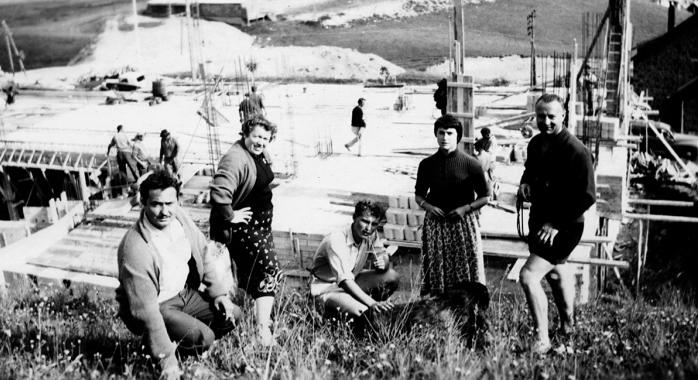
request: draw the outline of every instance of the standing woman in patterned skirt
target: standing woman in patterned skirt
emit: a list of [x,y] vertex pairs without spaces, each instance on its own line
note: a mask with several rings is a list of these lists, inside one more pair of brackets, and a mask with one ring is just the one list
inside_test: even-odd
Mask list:
[[484,172],[479,162],[473,157],[466,154],[457,148],[463,132],[462,124],[449,113],[436,120],[433,131],[439,146],[438,152],[421,161],[418,168],[415,190],[415,200],[426,212],[422,235],[423,239],[421,295],[437,295],[454,289],[457,285],[467,281],[485,284],[485,273],[479,222],[479,209],[488,202],[490,192]]
[[236,142],[222,158],[211,186],[211,200],[212,208],[210,218],[211,238],[227,245],[231,259],[236,263],[239,286],[255,299],[255,313],[259,342],[266,346],[273,345],[274,339],[271,330],[271,315],[275,295],[282,276],[275,252],[271,227],[273,209],[271,183],[274,177],[271,167],[271,161],[266,147],[273,140],[277,130],[276,126],[261,116],[255,116],[242,123],[242,139]]

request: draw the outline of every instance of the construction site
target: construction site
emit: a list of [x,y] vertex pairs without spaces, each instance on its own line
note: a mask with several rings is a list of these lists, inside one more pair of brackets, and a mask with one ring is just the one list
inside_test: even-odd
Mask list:
[[[414,199],[417,164],[437,150],[433,126],[439,112],[434,105],[435,84],[410,83],[401,79],[404,69],[374,54],[333,47],[258,47],[254,38],[227,24],[245,25],[268,16],[243,17],[233,22],[204,16],[196,1],[151,1],[146,7],[133,1],[133,11],[109,21],[88,56],[71,65],[25,70],[26,58],[12,39],[11,25],[2,24],[11,67],[2,66],[4,93],[16,91],[15,100],[3,107],[0,130],[0,281],[4,289],[20,282],[52,283],[70,287],[80,283],[108,293],[118,286],[117,247],[129,227],[138,220],[141,210],[134,196],[135,170],[125,178],[118,175],[116,156],[107,149],[118,124],[129,137],[141,134],[149,161],[158,162],[161,130],[167,129],[179,143],[181,204],[203,231],[208,234],[210,182],[221,157],[240,137],[239,104],[254,84],[263,97],[267,118],[278,125],[278,133],[269,148],[273,162],[274,243],[289,290],[306,293],[311,261],[324,235],[350,223],[355,202],[362,199],[376,200],[387,207],[387,221],[380,230],[388,245],[399,247],[391,260],[403,277],[397,297],[405,301],[417,296],[424,212]],[[568,261],[574,265],[577,304],[593,303],[612,289],[630,300],[641,295],[652,223],[694,225],[698,162],[696,111],[696,69],[678,70],[675,86],[655,89],[649,72],[674,62],[657,52],[656,46],[672,44],[668,37],[638,45],[630,15],[635,1],[609,0],[602,11],[578,15],[582,26],[566,51],[536,52],[536,17],[545,17],[539,8],[528,14],[529,57],[521,57],[491,78],[509,77],[505,86],[482,80],[487,60],[478,67],[465,48],[469,33],[464,15],[471,5],[464,1],[444,2],[448,34],[437,37],[448,41],[449,57],[437,70],[447,81],[447,112],[460,120],[465,128],[460,149],[470,154],[482,128],[488,127],[499,142],[495,152],[498,191],[480,214],[488,286],[505,294],[518,294],[519,272],[529,254],[521,226],[528,217],[528,205],[516,201],[529,139],[536,134],[535,101],[542,93],[555,93],[567,100],[567,128],[585,144],[594,158],[597,202],[586,214],[583,238]],[[680,35],[676,50],[689,46],[698,57],[696,33],[698,18],[693,12],[677,24],[675,2],[669,2],[667,34]],[[351,111],[358,98],[365,98],[366,129],[358,155],[342,147],[352,136],[349,126]],[[680,191],[646,193],[659,179]],[[307,73],[339,79],[338,83],[321,83],[301,78]],[[218,2],[210,2],[207,12],[215,12]],[[636,243],[628,250],[628,238]]]

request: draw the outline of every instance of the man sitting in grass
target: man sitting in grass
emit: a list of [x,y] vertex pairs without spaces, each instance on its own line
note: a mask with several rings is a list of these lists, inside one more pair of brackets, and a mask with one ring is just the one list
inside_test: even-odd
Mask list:
[[[387,299],[397,288],[399,277],[397,272],[390,268],[389,257],[376,231],[379,224],[385,217],[385,210],[379,205],[371,201],[363,200],[356,203],[353,218],[353,223],[326,236],[318,248],[314,257],[310,290],[325,317],[347,317],[355,320],[369,310],[376,313],[390,311],[393,306]],[[372,262],[375,269],[364,269],[367,261]]]
[[[120,285],[116,291],[116,298],[120,305],[119,315],[130,331],[137,335],[143,335],[145,345],[162,370],[162,379],[176,379],[181,375],[175,351],[185,354],[198,354],[208,349],[215,339],[229,332],[240,315],[240,309],[230,300],[228,293],[234,283],[230,270],[220,270],[215,259],[215,245],[210,244],[188,215],[178,206],[179,180],[163,168],[156,168],[141,184],[139,190],[143,209],[137,222],[127,231],[118,249],[118,268]],[[200,292],[199,288],[202,283],[206,286],[204,292]]]

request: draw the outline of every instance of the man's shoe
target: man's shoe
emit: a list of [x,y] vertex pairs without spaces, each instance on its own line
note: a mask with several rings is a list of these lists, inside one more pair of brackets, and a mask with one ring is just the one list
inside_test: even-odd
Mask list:
[[349,152],[351,152],[351,150],[348,144],[344,144],[345,149]]
[[537,340],[531,347],[531,351],[536,354],[540,355],[544,355],[548,353],[552,348],[552,346],[550,340]]

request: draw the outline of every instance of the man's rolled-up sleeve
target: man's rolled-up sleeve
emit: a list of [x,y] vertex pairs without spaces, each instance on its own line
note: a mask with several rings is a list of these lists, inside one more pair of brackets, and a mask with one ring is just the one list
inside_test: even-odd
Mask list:
[[337,283],[347,280],[354,280],[355,278],[353,271],[352,273],[353,267],[350,256],[350,251],[343,234],[335,233],[330,238],[330,243],[328,247],[327,256],[331,271],[337,279]]

